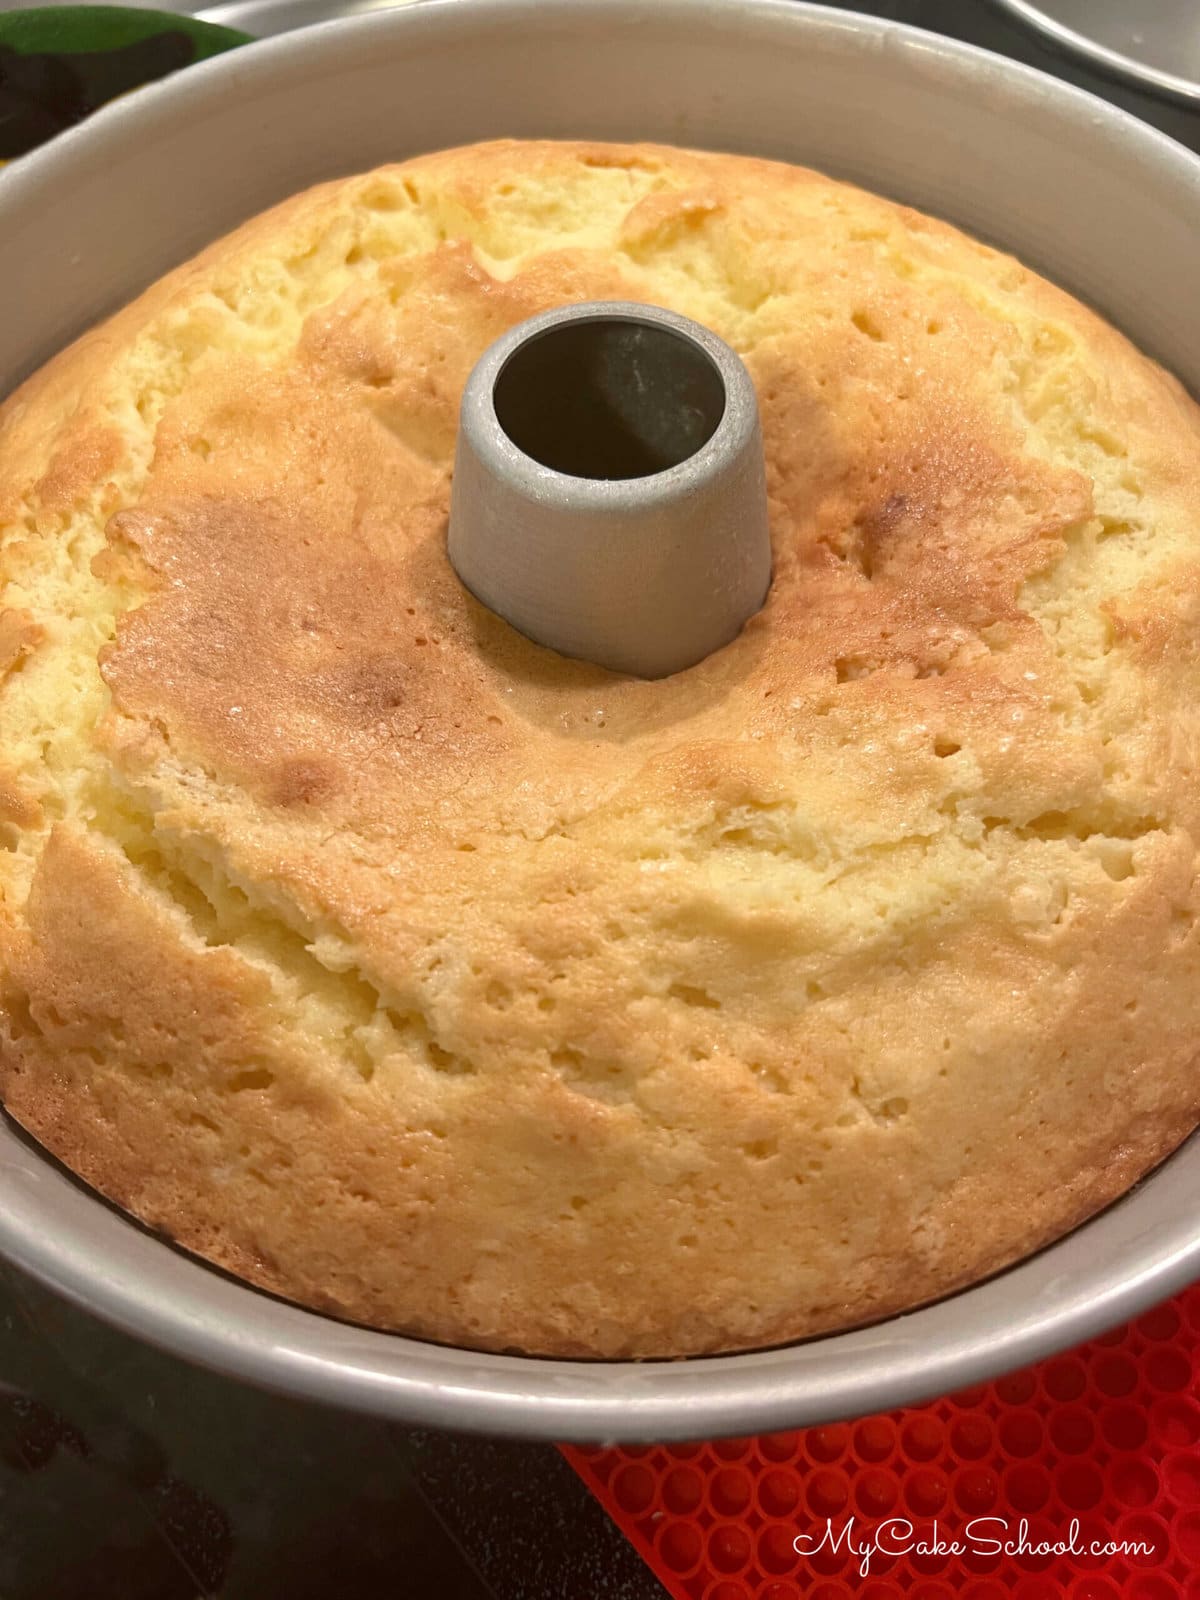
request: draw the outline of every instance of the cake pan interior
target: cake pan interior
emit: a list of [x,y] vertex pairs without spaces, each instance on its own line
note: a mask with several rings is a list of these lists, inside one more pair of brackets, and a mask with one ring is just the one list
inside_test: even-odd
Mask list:
[[[1200,390],[1200,312],[1194,296],[1200,234],[1200,160],[1101,101],[976,50],[893,24],[778,0],[419,0],[405,8],[263,42],[113,106],[0,177],[0,294],[22,313],[0,323],[0,390],[5,391],[85,327],[242,218],[314,181],[446,145],[499,135],[649,139],[781,157],[841,175],[950,219],[1012,251],[1092,303]],[[1200,1140],[1194,1139],[1130,1195],[1058,1244],[985,1284],[884,1324],[775,1351],[674,1363],[574,1363],[474,1354],[346,1326],[244,1287],[162,1243],[91,1195],[7,1124],[0,1125],[0,1252],[88,1308],[138,1335],[231,1374],[314,1398],[426,1423],[562,1439],[675,1439],[776,1428],[868,1412],[955,1389],[1082,1339],[1167,1294],[1200,1271]]]

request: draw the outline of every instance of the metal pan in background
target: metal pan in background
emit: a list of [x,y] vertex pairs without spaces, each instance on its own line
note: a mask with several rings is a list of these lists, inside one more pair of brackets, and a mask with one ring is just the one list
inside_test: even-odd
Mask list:
[[1196,0],[1046,0],[1038,5],[1031,0],[993,0],[1015,18],[1040,35],[1045,42],[1071,54],[1098,71],[1200,111],[1200,3]]
[[194,0],[188,0],[186,8],[204,21],[249,32],[258,38],[291,31],[330,20],[356,17],[404,7],[410,0],[221,0],[208,4],[196,4]]
[[[245,217],[311,183],[429,149],[498,135],[657,140],[803,161],[944,216],[1007,247],[1096,306],[1200,391],[1200,160],[1141,122],[1061,82],[960,43],[880,20],[784,0],[417,0],[396,10],[310,28],[245,47],[108,107],[0,175],[0,303],[22,306],[21,317],[0,318],[0,393],[86,327]],[[157,1239],[96,1197],[0,1117],[0,1254],[102,1318],[196,1362],[297,1396],[435,1426],[554,1439],[650,1441],[744,1433],[860,1415],[954,1391],[1088,1338],[1174,1292],[1200,1273],[1200,1135],[1102,1215],[1008,1272],[911,1314],[773,1351],[676,1362],[581,1362],[529,1359],[443,1347],[340,1323],[251,1289]]]

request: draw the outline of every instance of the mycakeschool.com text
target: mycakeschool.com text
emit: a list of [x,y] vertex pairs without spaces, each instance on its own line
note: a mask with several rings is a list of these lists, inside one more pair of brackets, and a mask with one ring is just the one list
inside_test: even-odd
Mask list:
[[1055,1536],[1032,1532],[1027,1518],[1015,1520],[996,1515],[974,1517],[956,1531],[942,1526],[937,1519],[923,1526],[904,1518],[890,1518],[873,1525],[859,1524],[854,1516],[838,1521],[831,1518],[810,1532],[797,1534],[792,1544],[798,1553],[809,1558],[821,1551],[847,1552],[857,1560],[859,1574],[864,1577],[887,1560],[911,1555],[949,1558],[966,1556],[1016,1561],[1061,1556],[1104,1558],[1154,1555],[1154,1546],[1145,1542],[1084,1537],[1077,1517]]

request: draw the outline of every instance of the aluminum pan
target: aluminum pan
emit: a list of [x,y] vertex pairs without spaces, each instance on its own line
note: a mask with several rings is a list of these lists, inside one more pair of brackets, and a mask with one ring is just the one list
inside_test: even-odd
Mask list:
[[[23,313],[0,324],[0,389],[223,228],[307,182],[436,146],[496,134],[656,138],[784,156],[846,174],[1003,241],[1101,307],[1200,389],[1200,312],[1193,292],[1200,263],[1200,161],[1152,130],[1091,96],[969,47],[878,20],[774,0],[417,0],[406,8],[261,42],[113,105],[0,177],[0,294]],[[1200,1139],[1191,1142],[1117,1206],[1019,1267],[937,1305],[869,1328],[766,1353],[675,1363],[574,1363],[479,1355],[344,1326],[242,1286],[160,1242],[89,1194],[13,1129],[0,1123],[0,1252],[102,1318],[208,1366],[291,1393],[422,1423],[547,1438],[650,1440],[720,1435],[852,1416],[954,1390],[1087,1338],[1200,1275]]]
[[[1200,110],[1200,10],[1194,0],[1047,0],[1043,5],[1027,0],[993,0],[1046,40],[1100,71]],[[234,11],[290,4],[295,0],[232,0],[220,9]]]

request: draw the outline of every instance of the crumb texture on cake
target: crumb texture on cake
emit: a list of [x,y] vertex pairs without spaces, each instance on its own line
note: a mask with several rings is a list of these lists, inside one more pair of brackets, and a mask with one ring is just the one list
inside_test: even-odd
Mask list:
[[[1058,1235],[1128,1187],[1200,1118],[1196,839],[1200,793],[1200,413],[1178,384],[1096,316],[1016,262],[927,217],[796,167],[664,148],[502,142],[441,153],[308,191],[220,241],[58,357],[0,410],[0,1091],[11,1116],[102,1193],[203,1256],[281,1294],[367,1323],[467,1345],[582,1356],[679,1355],[769,1344],[877,1317],[978,1278]],[[615,298],[661,304],[703,321],[742,353],[759,389],[770,487],[774,568],[768,603],[729,647],[659,683],[622,678],[537,648],[476,603],[447,566],[445,533],[458,397],[475,358],[509,325],[560,302]]]

